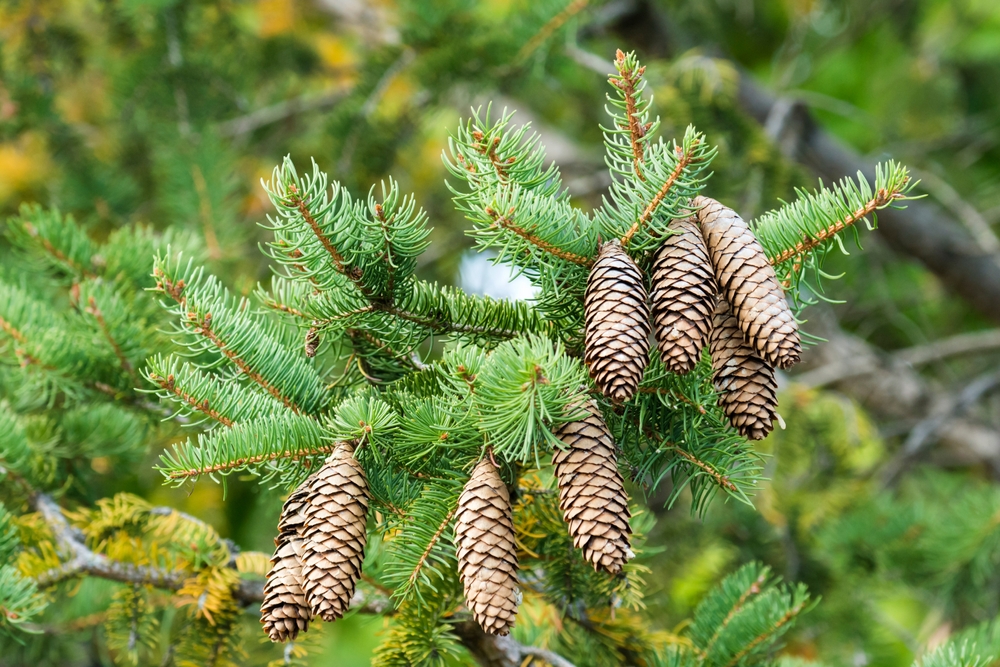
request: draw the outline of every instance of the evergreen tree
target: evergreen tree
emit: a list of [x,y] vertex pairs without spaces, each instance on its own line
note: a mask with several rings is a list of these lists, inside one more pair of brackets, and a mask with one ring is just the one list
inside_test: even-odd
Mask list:
[[[564,497],[574,489],[548,461],[571,445],[566,433],[588,419],[594,440],[612,443],[610,479],[624,471],[640,495],[666,490],[669,506],[685,491],[700,513],[717,494],[748,505],[762,473],[761,460],[720,407],[707,356],[684,376],[668,371],[654,350],[633,397],[607,396],[588,374],[585,293],[601,248],[614,238],[644,283],[673,220],[690,216],[694,197],[712,189],[709,168],[716,149],[694,128],[672,143],[658,138],[643,90],[643,70],[632,55],[619,54],[612,77],[606,145],[613,184],[608,200],[591,215],[573,206],[538,140],[505,113],[477,112],[457,129],[445,157],[456,207],[471,221],[477,245],[531,280],[538,293],[531,303],[498,301],[418,279],[414,269],[429,240],[428,218],[392,179],[359,198],[314,165],[303,171],[286,158],[264,186],[274,207],[266,250],[277,275],[251,297],[240,297],[203,266],[199,242],[126,227],[98,245],[69,217],[29,206],[9,222],[9,239],[44,282],[17,287],[13,272],[3,276],[3,353],[17,363],[4,367],[3,460],[8,506],[2,517],[4,640],[26,655],[40,646],[24,633],[46,631],[38,619],[78,615],[51,600],[70,598],[78,581],[101,592],[85,602],[100,607],[107,646],[122,663],[211,664],[244,660],[245,608],[265,607],[276,583],[295,583],[281,609],[336,619],[346,606],[392,618],[375,664],[523,663],[769,665],[783,633],[813,604],[802,585],[784,586],[763,565],[747,564],[704,598],[679,636],[654,630],[644,612],[645,542],[652,517],[634,503],[617,511],[629,523],[609,540],[625,555],[611,565],[587,554],[578,536],[605,536],[573,525]],[[266,555],[241,551],[196,519],[122,493],[70,512],[52,500],[80,457],[107,456],[106,465],[124,465],[149,442],[174,435],[178,424],[198,431],[170,446],[157,467],[173,485],[246,473],[288,493],[275,563],[289,557],[286,542],[301,568],[298,578],[270,573]],[[871,185],[862,177],[811,193],[749,224],[795,312],[821,295],[822,260],[841,232],[905,198],[912,185],[905,168],[888,162]],[[985,655],[974,638],[930,656],[927,661]],[[297,658],[310,630],[299,626],[284,658]],[[482,571],[507,573],[477,589]],[[330,560],[349,547],[352,561]],[[145,258],[155,255],[150,285]]]

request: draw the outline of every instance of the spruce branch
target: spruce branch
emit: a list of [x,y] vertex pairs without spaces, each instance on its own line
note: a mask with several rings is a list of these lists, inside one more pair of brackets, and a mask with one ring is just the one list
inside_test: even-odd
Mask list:
[[195,268],[190,260],[181,270],[180,260],[158,257],[154,265],[155,291],[170,297],[175,303],[168,308],[179,320],[175,330],[185,344],[196,354],[211,353],[216,360],[213,364],[227,361],[276,400],[296,414],[312,415],[326,404],[328,395],[316,370],[300,355],[289,350],[282,342],[283,333],[252,309],[246,299],[235,300],[213,276],[205,277],[201,268]]
[[712,649],[721,634],[728,626],[733,619],[743,608],[746,603],[752,596],[760,593],[767,582],[769,573],[767,570],[763,570],[759,576],[751,582],[741,594],[725,617],[719,625],[703,649],[699,649],[703,656],[708,654]]
[[650,120],[650,109],[652,97],[645,97],[644,92],[647,84],[643,76],[645,68],[640,66],[634,53],[625,54],[617,49],[614,64],[616,73],[607,78],[614,91],[614,96],[608,95],[605,109],[612,120],[612,127],[602,127],[607,155],[607,162],[613,178],[644,181],[646,176],[643,164],[647,159],[647,151],[659,125],[659,118]]
[[105,339],[113,350],[122,368],[132,379],[134,384],[138,384],[138,378],[132,365],[124,353],[122,347],[115,338],[102,312],[93,296],[88,296],[88,305],[85,311],[94,317]]
[[618,78],[610,77],[608,82],[619,91],[625,102],[626,108],[627,126],[633,157],[633,169],[637,178],[645,180],[642,171],[642,164],[644,160],[643,149],[643,140],[652,123],[643,122],[640,109],[642,103],[641,92],[642,77],[645,71],[645,66],[638,67],[633,57],[628,59],[621,50],[617,50],[615,62]]
[[[845,255],[847,251],[840,234],[845,231],[852,230],[858,239],[857,224],[880,210],[913,198],[909,193],[915,185],[906,168],[893,161],[877,165],[874,186],[859,172],[856,181],[846,178],[828,188],[822,186],[813,192],[797,190],[798,198],[779,209],[766,213],[752,223],[755,232],[792,301],[798,303],[811,297],[800,297],[808,284],[812,293],[818,295],[820,278],[828,277],[821,269],[823,259],[834,242]],[[868,223],[869,230],[875,227]]]
[[[769,257],[769,262],[773,265],[777,265],[814,249],[845,229],[864,219],[877,210],[890,205],[896,201],[909,199],[908,193],[917,183],[911,183],[907,170],[891,162],[884,166],[877,166],[876,191],[852,211],[812,234],[806,234],[802,241],[776,255]],[[811,194],[804,191],[798,191],[800,199],[792,204],[803,218],[808,215],[817,215],[831,207],[830,192],[822,188]],[[850,199],[856,199],[850,195],[853,183],[846,179],[833,187],[832,196],[841,198],[842,204]],[[757,229],[771,221],[768,216],[781,216],[781,210],[764,216],[756,222]],[[866,182],[863,175],[858,173],[859,182]],[[889,172],[889,176],[882,176],[883,169]],[[795,215],[790,210],[787,215]],[[819,201],[822,196],[826,201]]]
[[513,62],[515,66],[523,63],[543,44],[568,21],[578,14],[588,6],[590,0],[572,0],[559,12],[550,19],[526,42],[522,46],[517,53]]
[[665,450],[672,452],[684,459],[688,463],[698,468],[710,477],[716,485],[734,494],[738,494],[742,491],[730,480],[728,476],[719,471],[716,467],[700,459],[677,444],[662,439],[661,435],[650,429],[644,429],[645,435]]
[[20,207],[19,216],[8,219],[8,232],[13,243],[29,255],[52,267],[65,272],[78,279],[95,278],[96,274],[92,262],[97,250],[94,244],[80,226],[76,224],[71,216],[64,216],[55,208],[47,210],[36,204],[32,205],[25,204]]
[[333,445],[324,442],[324,434],[315,420],[302,416],[280,413],[276,415],[264,415],[253,420],[234,424],[230,428],[213,431],[174,445],[171,451],[161,455],[161,464],[157,468],[169,483],[180,484],[204,475],[228,475],[241,470],[248,470],[269,480],[281,471],[267,465],[287,460],[296,461],[301,469],[305,460],[313,464],[318,457],[333,451]]
[[637,220],[621,239],[623,247],[627,247],[631,241],[633,236],[648,223],[685,169],[696,159],[695,151],[702,142],[702,138],[695,138],[690,147],[674,147],[678,158],[676,165]]
[[507,210],[506,214],[502,215],[487,205],[484,212],[493,219],[495,225],[514,233],[541,250],[564,260],[586,267],[592,266],[593,259],[563,250],[552,244],[542,239],[516,224],[513,218],[515,211],[513,207]]
[[[610,197],[595,214],[605,237],[620,238],[631,253],[644,253],[655,249],[670,232],[667,228],[673,219],[690,215],[689,201],[698,194],[709,175],[706,171],[717,152],[694,127],[689,126],[680,142],[665,143],[661,140],[645,146],[644,180],[618,174],[612,182]],[[614,166],[614,147],[608,144],[608,163]]]

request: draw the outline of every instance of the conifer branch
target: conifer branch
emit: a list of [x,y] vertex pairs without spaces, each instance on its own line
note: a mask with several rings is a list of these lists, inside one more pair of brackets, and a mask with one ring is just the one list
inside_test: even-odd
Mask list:
[[415,567],[408,579],[407,586],[411,588],[415,585],[419,578],[422,569],[446,530],[449,523],[457,510],[457,506],[449,511],[429,541],[425,549],[418,560]]
[[615,64],[620,78],[609,77],[609,83],[620,91],[626,103],[626,112],[633,156],[633,170],[638,179],[645,181],[642,169],[642,164],[644,160],[642,141],[646,133],[650,129],[651,123],[643,124],[640,118],[640,110],[636,99],[640,94],[637,90],[637,84],[645,72],[645,65],[633,70],[628,67],[628,61],[625,55],[621,50],[617,50]]
[[737,653],[733,657],[724,667],[734,667],[747,655],[758,646],[772,636],[801,613],[806,606],[806,602],[801,602],[790,609],[784,614],[766,631],[757,636],[753,640]]
[[772,266],[789,260],[801,254],[811,251],[840,232],[862,220],[875,211],[888,205],[895,200],[906,198],[905,190],[901,187],[890,192],[884,189],[879,189],[869,201],[849,215],[823,229],[792,247],[773,257],[769,258],[769,262]]
[[506,160],[502,160],[497,154],[497,150],[500,145],[502,140],[501,136],[495,136],[488,144],[482,142],[486,135],[480,130],[476,130],[472,132],[472,137],[475,141],[474,148],[482,154],[488,157],[496,173],[497,179],[501,185],[508,185],[507,166],[514,163],[516,159],[512,156]]
[[[207,339],[220,352],[248,377],[260,386],[274,398],[282,403],[296,414],[308,414],[289,397],[284,395],[279,389],[271,384],[244,359],[233,350],[228,347],[225,342],[211,326],[212,313],[207,313],[203,316],[199,316],[197,312],[188,312],[185,319],[189,326],[189,330]],[[156,267],[154,274],[157,280],[156,289],[172,298],[183,309],[187,304],[187,299],[184,295],[185,283],[183,279],[179,279],[175,282],[171,280],[161,268]]]
[[740,596],[721,623],[716,629],[706,646],[699,650],[702,655],[707,655],[711,650],[722,633],[743,607],[752,595],[759,594],[767,581],[768,571],[764,570],[745,590]]
[[673,170],[661,186],[659,190],[632,226],[621,239],[622,245],[627,247],[636,233],[647,224],[684,171],[689,166],[695,161],[699,153],[696,149],[703,143],[700,137],[694,139],[688,150],[684,150],[680,146],[674,148],[679,159]]
[[112,348],[114,353],[123,369],[132,379],[135,386],[139,383],[133,367],[123,352],[121,347],[112,334],[105,318],[96,301],[92,295],[88,299],[88,306],[85,311],[90,314],[95,318],[102,333],[106,340]]
[[0,328],[18,343],[24,344],[26,341],[24,334],[12,324],[0,316]]
[[296,460],[331,453],[335,450],[335,445],[320,445],[318,446],[275,452],[240,458],[203,467],[169,471],[166,476],[171,480],[181,480],[204,475],[218,473],[267,462],[285,459]]
[[739,488],[725,475],[721,473],[713,466],[697,457],[684,449],[675,443],[664,440],[657,432],[646,426],[641,426],[644,433],[648,438],[657,442],[659,446],[678,455],[707,474],[717,485],[733,493],[739,494]]
[[272,396],[298,415],[307,414],[290,397],[283,395],[279,389],[268,382],[260,373],[255,370],[233,350],[227,347],[226,343],[211,327],[211,313],[206,313],[204,317],[189,317],[188,322],[194,325],[193,332],[202,335],[207,339],[241,371],[248,377],[260,386]]
[[509,230],[538,248],[559,258],[589,268],[593,263],[593,259],[572,253],[561,249],[532,234],[515,223],[513,219],[515,208],[509,208],[506,215],[502,215],[487,205],[484,212],[494,220],[494,226]]
[[207,399],[200,401],[176,385],[175,377],[171,374],[166,377],[161,376],[154,372],[148,372],[149,379],[162,389],[176,396],[193,410],[200,412],[212,419],[228,427],[233,426],[233,421],[228,418],[217,411],[211,408]]
[[341,253],[323,231],[309,209],[307,203],[300,195],[298,189],[293,183],[288,186],[290,194],[288,198],[290,203],[297,208],[299,213],[310,228],[330,257],[337,271],[352,281],[364,295],[368,297],[372,296],[370,290],[362,281],[362,275],[359,267],[348,268]]
[[562,10],[546,22],[519,50],[514,60],[515,65],[521,64],[558,30],[569,20],[588,6],[590,0],[573,0]]
[[23,221],[22,226],[27,234],[37,240],[40,247],[49,255],[58,262],[67,266],[76,274],[85,278],[97,278],[96,274],[88,269],[78,262],[73,260],[57,247],[44,235],[40,235],[39,231],[31,222]]

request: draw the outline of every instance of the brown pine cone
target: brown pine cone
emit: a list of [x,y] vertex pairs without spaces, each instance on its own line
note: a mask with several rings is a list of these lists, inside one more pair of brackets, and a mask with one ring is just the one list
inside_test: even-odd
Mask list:
[[780,284],[761,246],[746,223],[731,209],[712,199],[698,196],[692,202],[693,207],[699,208],[698,217],[714,268],[720,293],[730,304],[742,331],[759,356],[779,368],[788,368],[798,362],[801,354],[801,345],[797,323],[788,305]]
[[713,383],[719,394],[719,402],[731,424],[745,437],[752,440],[761,440],[772,430],[777,406],[777,386],[773,368],[765,361],[757,356],[755,351],[746,343],[735,316],[731,313],[728,302],[720,298],[715,311],[710,344],[713,372]]
[[342,617],[349,607],[357,581],[360,577],[366,542],[366,522],[368,507],[368,485],[364,471],[353,456],[354,448],[353,443],[341,442],[314,477],[304,510],[305,518],[302,564],[302,587],[313,613],[326,621],[333,621]]
[[457,556],[460,578],[464,585],[466,604],[484,631],[496,635],[507,635],[513,626],[521,596],[517,579],[518,564],[511,506],[508,491],[491,459],[487,457],[477,464],[460,497],[457,513],[456,537],[458,546]]
[[666,238],[654,256],[651,274],[650,302],[653,327],[661,359],[668,370],[678,374],[685,374],[691,371],[701,358],[701,351],[708,342],[717,292],[713,269],[705,242],[694,216],[671,221],[669,228],[677,233]]
[[[585,558],[597,569],[603,569],[612,574],[617,574],[625,563],[634,556],[630,548],[630,513],[623,479],[617,467],[615,444],[595,402],[591,400],[584,407],[590,414],[581,420],[563,424],[554,434],[566,445],[566,449],[555,448],[552,458],[560,491],[560,507],[576,547],[582,549]],[[574,412],[578,406],[571,406]]]
[[307,632],[312,613],[301,587],[301,557],[303,541],[298,538],[293,538],[279,543],[275,553],[271,560],[273,566],[268,573],[264,589],[264,597],[261,609],[261,622],[265,631],[273,642],[282,642],[295,639],[300,632]]
[[585,295],[585,362],[593,379],[604,395],[617,403],[628,401],[637,389],[648,361],[649,339],[648,308],[642,274],[616,239],[603,244],[589,275]]
[[273,566],[268,573],[264,588],[261,623],[272,641],[280,642],[296,638],[299,632],[307,632],[312,613],[301,587],[301,562],[302,544],[301,533],[306,519],[302,511],[306,502],[314,475],[301,484],[289,497],[284,504],[278,524],[279,535],[275,539],[276,550],[271,560]]

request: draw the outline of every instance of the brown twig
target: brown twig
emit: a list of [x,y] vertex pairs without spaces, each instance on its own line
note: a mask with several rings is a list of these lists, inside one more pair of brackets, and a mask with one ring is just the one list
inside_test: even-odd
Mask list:
[[112,335],[102,312],[99,308],[96,301],[92,295],[88,299],[88,306],[84,311],[93,316],[97,322],[105,338],[112,348],[122,367],[133,380],[133,385],[138,385],[139,381],[136,375],[133,367],[125,355],[121,347]]
[[706,410],[705,407],[695,402],[689,398],[673,390],[659,387],[639,387],[638,392],[648,394],[668,395],[695,408],[702,414],[706,414]]
[[675,443],[664,440],[658,433],[647,427],[643,426],[643,431],[647,437],[657,442],[662,447],[676,453],[697,467],[701,469],[713,479],[716,484],[734,493],[738,493],[738,487],[724,475],[709,464],[688,452]]
[[740,662],[747,654],[789,622],[803,610],[805,604],[799,604],[792,608],[781,617],[776,624],[767,631],[757,636],[728,662],[725,667],[732,667]]
[[625,53],[617,49],[615,65],[621,78],[610,77],[609,82],[624,94],[626,102],[626,110],[628,117],[628,126],[633,156],[633,166],[635,174],[640,180],[646,181],[642,171],[642,164],[644,160],[642,144],[647,128],[643,126],[638,116],[638,110],[636,84],[645,72],[645,66],[640,67],[636,70],[623,71],[626,59]]
[[155,373],[150,372],[149,379],[163,389],[173,394],[179,398],[193,409],[202,413],[220,423],[228,427],[233,425],[233,421],[211,408],[207,400],[199,401],[194,397],[177,387],[173,374],[169,375],[165,378]]
[[435,545],[440,539],[457,510],[457,507],[450,510],[430,540],[426,548],[420,557],[415,567],[408,580],[408,585],[413,586],[418,578],[419,574],[430,555]]
[[902,198],[904,194],[897,190],[890,192],[884,189],[879,189],[873,198],[863,206],[841,220],[837,221],[815,235],[805,239],[791,248],[768,260],[771,265],[777,265],[794,257],[812,250],[833,236],[866,217],[878,209],[887,205],[896,199]]
[[492,227],[500,227],[512,232],[545,252],[579,265],[587,267],[593,265],[593,260],[561,249],[541,239],[513,222],[514,208],[509,209],[506,215],[501,215],[490,207],[486,207],[485,213],[494,220]]
[[96,274],[73,261],[57,248],[46,238],[40,237],[36,227],[30,223],[25,222],[24,227],[28,234],[34,238],[38,238],[44,250],[54,257],[57,260],[69,266],[75,272],[87,278],[96,278]]
[[654,213],[682,173],[686,167],[694,161],[694,149],[701,143],[701,139],[695,139],[692,143],[692,152],[683,152],[680,156],[677,164],[658,192],[650,202],[636,221],[621,239],[622,246],[626,246],[630,243],[631,239],[644,225],[648,223]]
[[290,451],[284,451],[237,459],[201,468],[173,471],[167,476],[173,480],[184,479],[229,470],[243,466],[281,459],[296,459],[323,454],[333,453],[334,445],[321,445],[319,446]]
[[543,25],[541,29],[530,38],[519,50],[514,60],[514,64],[521,64],[543,43],[556,31],[561,27],[571,18],[588,6],[590,0],[573,0],[562,10]]

